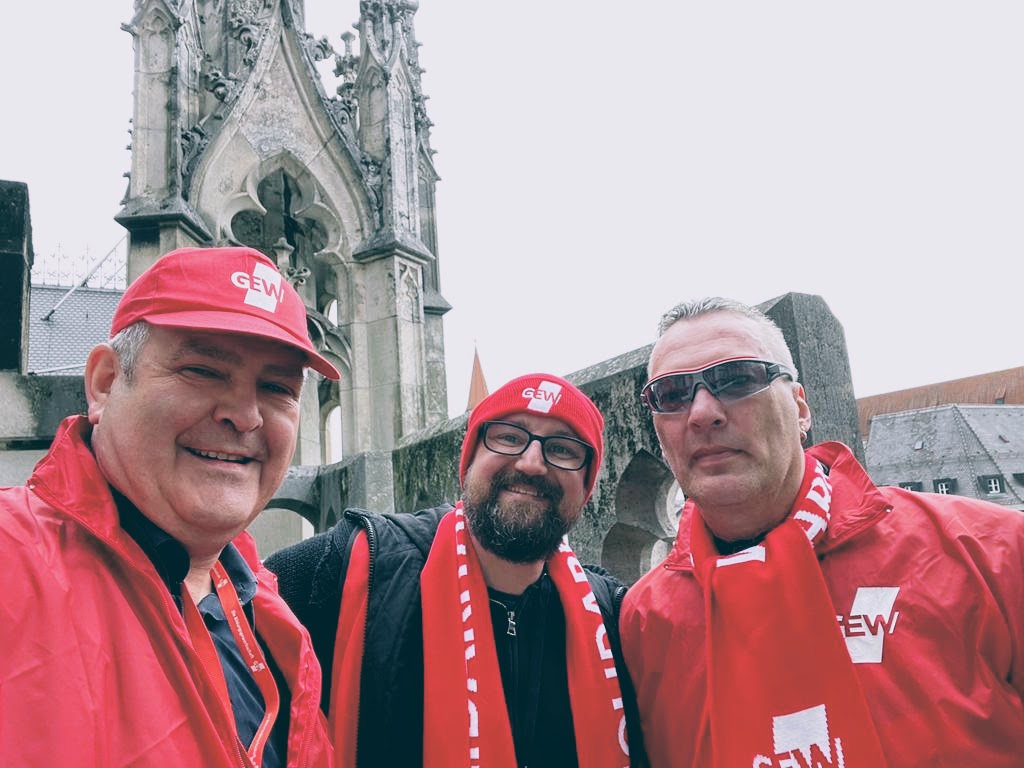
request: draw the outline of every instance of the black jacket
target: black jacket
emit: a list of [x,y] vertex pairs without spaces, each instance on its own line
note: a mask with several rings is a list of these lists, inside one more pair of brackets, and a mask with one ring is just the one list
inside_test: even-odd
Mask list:
[[[323,671],[323,711],[328,710],[334,648],[341,597],[351,546],[357,532],[366,529],[370,551],[370,582],[360,696],[357,759],[360,768],[422,766],[423,694],[423,640],[419,577],[428,556],[441,517],[453,508],[445,506],[409,514],[378,514],[356,509],[346,510],[342,520],[330,530],[272,555],[265,564],[278,575],[280,593],[308,630]],[[519,764],[535,768],[576,766],[575,744],[564,655],[565,619],[553,584],[545,575],[522,596],[516,610],[516,637],[508,636],[508,617],[502,596],[492,594],[492,615],[499,658]],[[618,613],[626,588],[603,570],[586,566],[589,580],[604,618],[620,679],[630,735],[640,733],[633,691],[621,658],[618,635]],[[631,739],[632,765],[643,765],[639,736]]]

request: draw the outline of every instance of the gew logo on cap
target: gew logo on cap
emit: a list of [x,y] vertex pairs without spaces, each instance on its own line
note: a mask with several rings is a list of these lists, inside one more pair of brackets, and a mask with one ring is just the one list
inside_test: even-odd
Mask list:
[[257,261],[253,266],[252,276],[242,271],[234,272],[231,276],[231,283],[237,287],[247,289],[243,300],[245,304],[257,307],[272,313],[276,313],[279,303],[284,300],[284,291],[282,285],[282,276],[278,270],[267,264]]
[[547,381],[542,381],[538,387],[525,387],[522,392],[522,397],[529,401],[526,406],[527,409],[547,414],[555,404],[561,399],[562,385]]

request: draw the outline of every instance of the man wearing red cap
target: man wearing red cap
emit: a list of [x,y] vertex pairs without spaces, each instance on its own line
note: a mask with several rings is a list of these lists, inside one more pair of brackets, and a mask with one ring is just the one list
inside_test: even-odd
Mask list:
[[96,346],[87,359],[85,377],[88,415],[67,418],[25,487],[0,490],[0,556],[5,572],[0,628],[0,752],[6,764],[24,766],[331,766],[333,762],[320,705],[320,673],[308,636],[276,592],[272,574],[262,568],[246,528],[270,500],[290,464],[297,437],[300,395],[307,366],[335,380],[339,372],[309,343],[304,303],[265,255],[246,247],[173,250],[130,285],[115,311],[110,341]]
[[518,767],[620,767],[630,764],[625,715],[634,711],[629,682],[620,677],[616,616],[625,588],[611,577],[582,566],[565,540],[594,488],[603,453],[603,418],[592,402],[569,381],[547,374],[531,374],[511,381],[478,404],[470,416],[458,467],[463,499],[457,504],[410,514],[384,515],[349,509],[334,529],[268,557],[267,565],[279,575],[282,594],[309,630],[325,672],[325,701],[339,766]]

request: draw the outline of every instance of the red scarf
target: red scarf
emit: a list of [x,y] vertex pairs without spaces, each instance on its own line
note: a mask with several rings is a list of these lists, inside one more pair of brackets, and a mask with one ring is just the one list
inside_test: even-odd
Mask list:
[[[421,578],[424,642],[425,694],[424,719],[424,766],[428,768],[515,768],[516,760],[494,640],[487,589],[478,558],[469,537],[461,503],[442,519]],[[566,651],[569,691],[580,766],[591,768],[620,768],[628,764],[624,715],[615,666],[601,614],[582,567],[565,540],[546,565],[565,611],[567,642]]]
[[793,765],[879,768],[887,763],[851,660],[835,619],[836,614],[812,546],[826,533],[832,490],[823,466],[807,454],[803,481],[792,514],[759,544],[729,556],[720,556],[698,509],[691,516],[691,543],[696,576],[704,591],[706,613],[708,688],[701,735],[694,766],[758,766]]
[[356,768],[361,672],[369,593],[369,550],[366,532],[360,529],[353,543],[345,577],[334,650],[328,722],[330,735],[335,749],[335,761],[338,768]]

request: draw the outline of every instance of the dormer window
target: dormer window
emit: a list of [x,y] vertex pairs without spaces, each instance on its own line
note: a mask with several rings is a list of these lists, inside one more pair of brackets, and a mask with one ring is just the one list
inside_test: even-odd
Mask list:
[[981,492],[989,496],[1004,493],[1004,482],[1001,475],[990,475],[988,476],[982,476],[978,478],[979,486]]

